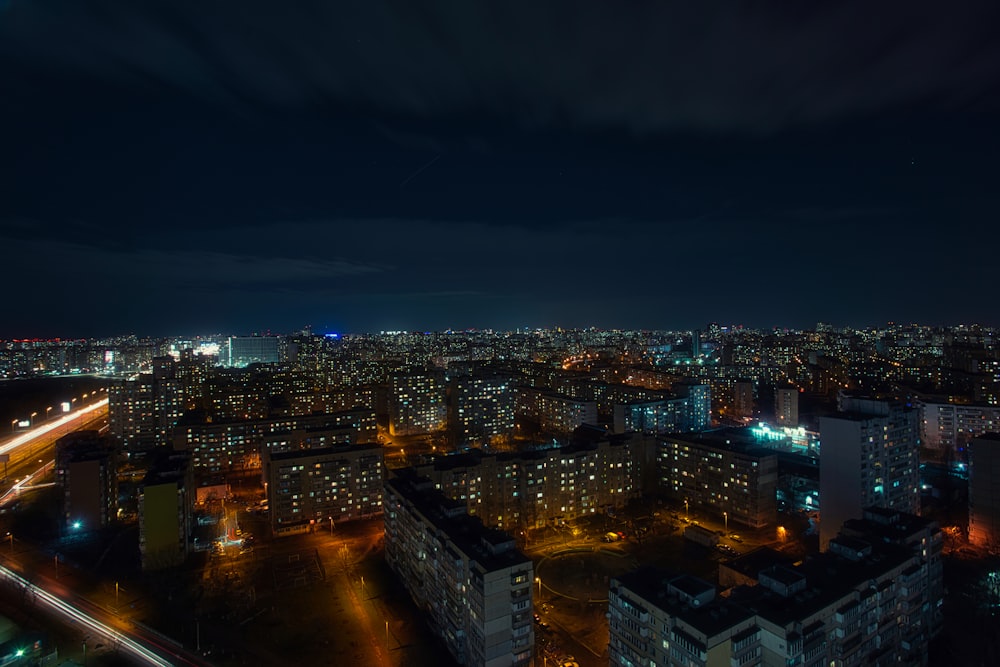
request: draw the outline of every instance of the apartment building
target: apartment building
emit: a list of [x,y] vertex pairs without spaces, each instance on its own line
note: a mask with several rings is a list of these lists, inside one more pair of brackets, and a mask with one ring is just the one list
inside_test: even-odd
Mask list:
[[452,656],[460,664],[475,667],[525,666],[532,664],[534,641],[532,610],[534,575],[532,561],[516,549],[513,539],[503,532],[485,527],[479,519],[468,515],[463,502],[450,499],[434,489],[429,480],[407,473],[385,482],[385,558],[390,567],[402,581],[415,603],[426,612],[428,623],[444,642]]
[[269,452],[264,461],[272,534],[276,537],[312,531],[331,522],[337,523],[374,516],[382,512],[383,454],[380,447],[364,445],[340,445],[316,449]]
[[690,510],[696,508],[718,517],[726,517],[729,523],[758,528],[774,524],[777,517],[776,493],[778,480],[778,458],[774,451],[745,442],[735,436],[727,436],[725,432],[698,434],[684,437],[666,436],[658,438],[657,465],[660,490],[675,501],[687,503]]
[[[932,548],[936,528],[911,515],[893,520],[886,513],[870,520],[875,530],[856,525],[852,532],[865,535],[865,540],[845,533],[831,540],[829,550],[796,565],[761,559],[764,570],[746,574],[744,580],[757,583],[736,586],[721,598],[712,584],[690,576],[646,569],[613,578],[609,594],[609,664],[632,667],[640,665],[703,667],[710,665],[747,665],[819,667],[904,664],[927,665],[927,645],[940,621],[941,578],[922,553]],[[897,533],[886,542],[886,531]]]
[[433,462],[415,467],[416,473],[431,480],[435,488],[449,497],[463,502],[468,512],[481,518],[486,525],[506,530],[514,530],[540,526],[622,507],[630,500],[641,496],[644,463],[654,442],[638,434],[599,436],[589,440],[580,439],[568,446],[518,453],[494,453],[476,449],[464,454],[438,457]]

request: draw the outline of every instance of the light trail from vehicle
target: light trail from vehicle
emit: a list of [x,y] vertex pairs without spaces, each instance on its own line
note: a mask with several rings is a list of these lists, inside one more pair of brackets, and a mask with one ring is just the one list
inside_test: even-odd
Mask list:
[[40,487],[44,485],[28,485],[31,481],[39,477],[43,477],[47,473],[49,469],[54,468],[55,461],[51,460],[45,464],[38,470],[29,474],[17,482],[0,497],[0,506],[5,505],[11,496],[18,497],[23,490]]
[[0,447],[0,454],[9,453],[65,425],[82,418],[93,412],[106,407],[110,401],[106,398],[84,407],[38,426],[11,439]]
[[34,596],[36,601],[42,604],[53,612],[85,628],[90,632],[105,638],[112,645],[116,645],[143,664],[158,667],[172,667],[177,662],[163,658],[120,631],[101,622],[36,585],[6,567],[0,566],[0,577],[21,587]]

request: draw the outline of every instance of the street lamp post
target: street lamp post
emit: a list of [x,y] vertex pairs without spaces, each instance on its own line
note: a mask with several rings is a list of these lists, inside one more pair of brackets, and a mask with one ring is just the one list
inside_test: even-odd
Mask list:
[[687,498],[686,497],[684,501],[685,509],[685,518],[689,518],[689,502]]
[[46,409],[46,421],[48,421],[50,412],[53,409],[52,406],[48,406]]
[[723,511],[723,513],[724,519],[725,531],[728,535],[728,512]]
[[330,523],[331,537],[333,536],[334,532],[334,520],[332,516],[330,516],[329,519]]
[[541,599],[542,591],[542,581],[540,577],[536,577],[535,580],[538,586],[538,594],[539,600]]
[[16,426],[18,421],[19,420],[15,419],[11,421],[12,425],[12,433],[16,432]]
[[32,412],[29,419],[29,423],[32,427],[34,424],[34,418],[39,413],[35,412]]

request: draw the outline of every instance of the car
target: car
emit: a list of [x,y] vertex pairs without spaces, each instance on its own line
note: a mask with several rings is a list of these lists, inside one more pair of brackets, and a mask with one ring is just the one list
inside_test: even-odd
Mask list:
[[736,534],[732,534],[729,536],[732,541],[738,543],[742,543],[743,539],[738,535]]

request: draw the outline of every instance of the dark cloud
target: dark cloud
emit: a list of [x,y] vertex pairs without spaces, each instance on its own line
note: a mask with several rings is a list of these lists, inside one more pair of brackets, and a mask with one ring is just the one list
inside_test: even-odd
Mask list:
[[74,2],[50,0],[12,3],[0,27],[4,70],[18,64],[46,74],[105,81],[155,94],[184,94],[251,114],[263,103],[277,109],[350,110],[370,116],[428,118],[476,115],[512,120],[531,127],[570,126],[622,129],[641,133],[691,129],[754,132],[860,116],[919,103],[935,109],[996,108],[996,81],[1000,79],[1000,44],[993,32],[1000,16],[996,3],[835,3],[475,2],[415,3],[406,0],[330,3],[317,0],[283,5],[260,2]]
[[819,319],[851,325],[909,319],[936,322],[995,318],[969,279],[985,285],[967,250],[1000,244],[992,223],[1000,211],[995,181],[1000,40],[994,39],[1000,4],[610,2],[421,3],[379,0],[339,3],[39,0],[4,4],[0,10],[0,235],[5,254],[0,280],[17,288],[11,319],[0,335],[84,335],[136,330],[147,333],[325,326],[343,331],[527,326],[690,327],[715,319],[757,325],[807,325]]

